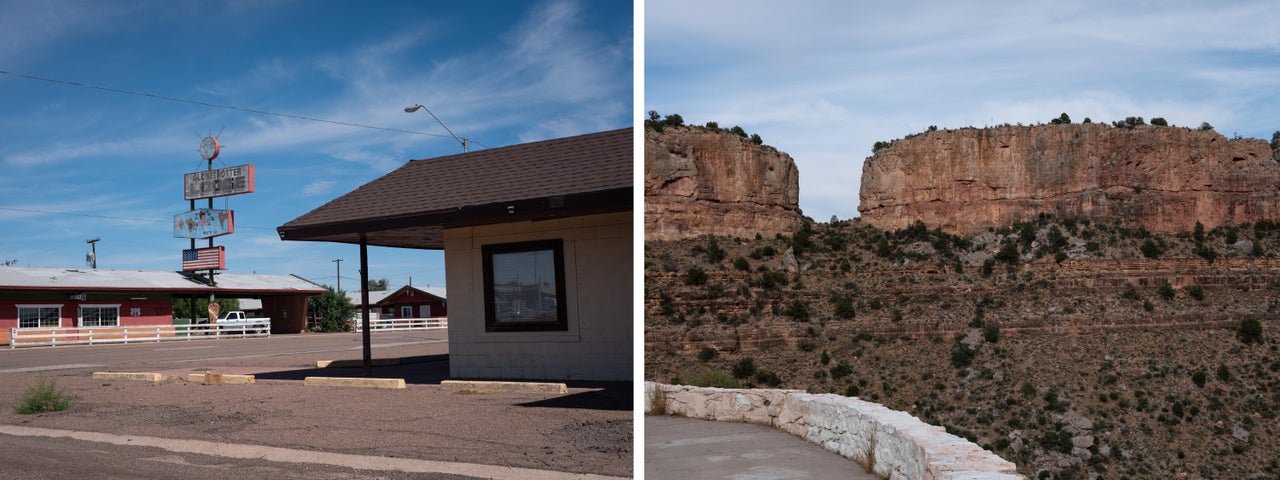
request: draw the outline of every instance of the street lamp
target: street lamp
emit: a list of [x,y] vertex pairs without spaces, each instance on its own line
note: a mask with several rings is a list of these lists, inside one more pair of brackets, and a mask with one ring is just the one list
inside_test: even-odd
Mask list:
[[464,138],[460,138],[455,134],[436,116],[426,107],[420,104],[415,104],[415,105],[403,108],[406,113],[413,113],[420,109],[424,110],[434,118],[451,136],[461,143],[464,153],[468,153],[468,139]]

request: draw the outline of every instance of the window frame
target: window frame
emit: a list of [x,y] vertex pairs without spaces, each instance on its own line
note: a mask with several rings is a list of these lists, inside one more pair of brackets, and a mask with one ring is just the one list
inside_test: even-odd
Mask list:
[[399,318],[403,318],[407,319],[410,318],[414,318],[413,313],[413,306],[409,305],[402,305],[399,309]]
[[[481,245],[483,281],[483,297],[485,320],[485,332],[569,332],[564,250],[564,239],[547,239],[541,240]],[[497,321],[496,310],[494,276],[494,256],[503,254],[532,252],[549,251],[553,254],[554,280],[556,291],[556,321],[507,323]]]
[[[82,328],[103,327],[120,327],[120,312],[121,304],[84,304],[79,306],[78,312],[77,325]],[[114,324],[109,325],[105,324],[89,325],[85,324],[85,309],[114,309],[115,313]]]
[[[21,304],[16,305],[17,313],[17,328],[23,329],[58,328],[62,326],[62,309],[65,304]],[[22,326],[22,309],[57,309],[57,323],[53,325]]]

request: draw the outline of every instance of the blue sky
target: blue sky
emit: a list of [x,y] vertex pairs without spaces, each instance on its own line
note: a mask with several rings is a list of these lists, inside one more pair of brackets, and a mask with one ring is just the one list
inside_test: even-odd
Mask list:
[[[322,123],[170,101],[0,74],[0,258],[24,266],[83,267],[88,238],[98,237],[98,268],[177,270],[189,241],[172,237],[172,217],[189,209],[182,195],[182,174],[205,169],[197,150],[202,136],[216,134],[224,147],[213,167],[255,164],[257,193],[215,199],[214,208],[235,210],[237,231],[214,242],[226,246],[229,271],[296,275],[333,286],[336,260],[341,258],[344,290],[358,285],[359,247],[342,244],[280,241],[274,228],[412,160],[458,153],[462,147],[424,111],[406,114],[403,107],[423,103],[475,150],[626,127],[633,124],[633,14],[630,2],[550,0],[533,2],[117,1],[0,0],[0,71],[221,105],[430,134],[422,135]],[[442,252],[371,247],[370,277],[390,279],[391,285],[445,285]]]
[[686,123],[718,122],[723,128],[738,125],[795,158],[800,172],[800,205],[805,214],[819,221],[856,216],[862,163],[876,141],[900,138],[929,128],[1045,123],[1065,112],[1077,123],[1085,118],[1107,123],[1130,116],[1163,117],[1172,125],[1196,127],[1207,121],[1224,135],[1269,139],[1280,127],[1280,39],[1273,26],[1280,24],[1280,1],[1173,1],[993,1],[971,2],[931,1],[856,2],[840,1],[704,1],[647,0],[645,4],[644,110],[681,114]]

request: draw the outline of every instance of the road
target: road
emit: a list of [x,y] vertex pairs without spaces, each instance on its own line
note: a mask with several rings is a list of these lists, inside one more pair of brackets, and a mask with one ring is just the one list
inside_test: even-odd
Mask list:
[[[184,367],[198,362],[222,365],[250,364],[267,367],[301,367],[310,362],[314,367],[314,359],[358,359],[362,357],[362,341],[360,335],[352,333],[330,334],[275,335],[263,338],[227,338],[215,340],[196,340],[110,345],[7,348],[0,346],[0,374],[73,369],[90,369],[109,370],[121,367],[146,368],[161,370]],[[374,358],[447,354],[447,330],[403,332],[376,332],[372,334],[372,351]]]

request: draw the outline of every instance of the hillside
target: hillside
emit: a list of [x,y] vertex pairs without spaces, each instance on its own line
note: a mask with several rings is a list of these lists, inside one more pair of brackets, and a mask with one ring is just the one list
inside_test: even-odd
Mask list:
[[1045,216],[961,238],[918,224],[890,233],[859,220],[806,223],[792,234],[743,238],[705,236],[681,240],[646,242],[645,289],[645,379],[676,383],[777,387],[858,396],[909,413],[971,439],[1014,462],[1032,478],[1222,478],[1277,478],[1280,474],[1280,366],[1275,321],[1280,308],[1280,224],[1259,222],[1177,234],[1156,234],[1122,225]]

